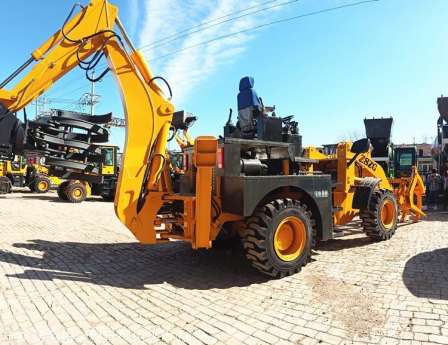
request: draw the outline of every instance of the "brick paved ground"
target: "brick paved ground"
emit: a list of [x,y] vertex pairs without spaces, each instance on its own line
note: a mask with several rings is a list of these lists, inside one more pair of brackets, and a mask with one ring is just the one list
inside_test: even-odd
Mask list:
[[448,344],[448,222],[448,214],[433,215],[425,222],[401,227],[390,242],[372,243],[356,230],[352,235],[321,246],[311,263],[300,274],[280,280],[268,280],[255,272],[246,264],[239,250],[194,252],[185,244],[177,243],[148,247],[139,246],[114,217],[112,203],[92,201],[77,205],[60,203],[54,193],[43,195],[16,193],[0,199],[1,238],[0,245],[0,344],[281,344]]

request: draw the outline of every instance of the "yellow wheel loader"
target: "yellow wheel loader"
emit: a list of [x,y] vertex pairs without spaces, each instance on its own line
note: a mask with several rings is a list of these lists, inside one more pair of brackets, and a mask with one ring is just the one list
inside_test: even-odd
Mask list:
[[[404,221],[410,216],[415,222],[426,214],[422,211],[422,198],[425,192],[425,187],[423,181],[416,168],[416,155],[415,148],[397,148],[393,150],[395,157],[394,165],[389,155],[390,143],[390,129],[392,125],[392,119],[373,119],[365,121],[368,138],[359,140],[353,143],[349,142],[342,142],[337,145],[335,153],[325,154],[314,147],[306,147],[303,154],[311,160],[308,166],[308,172],[318,171],[332,176],[333,183],[332,200],[334,209],[333,220],[334,225],[344,225],[352,221],[357,215],[361,219],[363,228],[368,237],[378,240],[386,240],[394,235],[399,220]],[[374,158],[371,153],[376,154]]]
[[48,167],[40,164],[32,164],[28,163],[27,175],[26,176],[27,184],[31,191],[37,193],[46,193],[49,189],[53,187],[58,187],[62,183],[61,179],[55,176],[50,175]]
[[10,179],[13,186],[22,187],[26,185],[26,177],[27,165],[26,160],[24,156],[19,156],[15,155],[13,159],[7,161],[7,175]]
[[61,181],[58,177],[50,175],[48,167],[42,164],[40,157],[34,153],[28,153],[26,156],[26,162],[27,168],[25,174],[25,184],[32,192],[37,193],[44,193],[49,192],[50,188],[59,186]]
[[[26,106],[76,66],[82,66],[89,80],[95,80],[90,73],[104,55],[109,67],[97,75],[100,79],[109,71],[113,73],[120,89],[126,118],[126,138],[115,198],[115,211],[118,218],[142,244],[164,243],[173,240],[183,240],[190,243],[193,249],[209,248],[219,236],[237,234],[243,241],[246,257],[257,270],[274,277],[282,277],[299,271],[309,260],[312,246],[318,241],[326,241],[335,237],[333,225],[333,186],[330,174],[314,173],[306,169],[312,160],[302,155],[302,145],[297,123],[291,116],[281,117],[276,115],[275,107],[264,106],[254,89],[254,79],[249,77],[242,78],[239,85],[237,122],[233,126],[230,117],[226,124],[223,137],[199,136],[182,150],[184,156],[182,173],[174,176],[170,173],[169,155],[167,145],[171,129],[180,130],[186,123],[180,112],[176,112],[171,100],[171,88],[164,78],[153,75],[140,52],[136,50],[119,20],[117,8],[105,0],[92,0],[88,5],[75,7],[59,29],[48,41],[32,52],[30,59],[0,84],[0,141],[13,146],[15,152],[19,152],[24,143],[31,144],[30,136],[39,141],[39,132],[28,131],[28,126],[21,127],[14,114]],[[78,154],[89,154],[89,146],[82,143],[69,143],[71,139],[50,124],[46,127],[52,132],[42,150],[58,155],[63,147],[77,145]],[[371,213],[380,206],[376,203],[389,200],[393,207],[385,206],[392,213],[395,209],[394,201],[386,191],[369,200],[368,187],[373,187],[373,182],[355,194],[357,203]],[[10,91],[4,88],[30,65],[33,65]],[[384,212],[384,223],[393,230],[396,216]],[[368,146],[365,142],[359,144],[356,160],[362,165],[361,156]],[[380,180],[381,189],[389,190],[385,182]],[[350,164],[354,170],[359,164]],[[347,162],[339,161],[347,167]]]
[[3,194],[7,194],[11,192],[11,188],[12,188],[10,179],[6,176],[7,172],[7,165],[6,160],[4,161],[0,159],[0,195]]
[[66,180],[60,184],[57,191],[60,199],[74,203],[78,203],[82,202],[87,198],[93,195],[100,196],[107,201],[113,201],[115,194],[119,170],[118,159],[118,147],[111,145],[101,145],[99,149],[100,149],[102,159],[98,165],[97,173],[93,174],[79,174],[77,179],[70,179]]
[[9,187],[7,187],[8,193],[11,192],[13,187],[20,187],[18,188],[28,187],[32,192],[39,193],[47,193],[52,186],[58,185],[59,182],[57,178],[48,175],[48,169],[39,164],[30,164],[25,156],[19,155],[15,155],[2,161],[2,167],[0,170],[0,176],[4,177],[5,184],[9,179]]

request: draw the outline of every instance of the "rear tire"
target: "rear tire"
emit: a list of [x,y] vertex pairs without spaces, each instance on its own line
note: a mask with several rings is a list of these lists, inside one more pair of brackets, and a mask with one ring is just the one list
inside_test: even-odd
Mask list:
[[362,226],[367,236],[377,241],[388,240],[393,236],[397,228],[398,218],[398,211],[397,202],[393,194],[385,190],[377,190],[372,195],[368,209],[362,210],[360,213],[360,217],[362,221]]
[[12,187],[12,186],[11,182],[9,178],[5,176],[0,176],[0,180],[1,188],[0,194],[7,194],[11,193]]
[[100,196],[104,199],[102,200],[109,202],[114,201],[114,195],[107,194],[103,194]]
[[243,243],[247,259],[251,262],[252,266],[264,274],[274,277],[282,277],[290,275],[300,271],[302,266],[306,265],[310,258],[313,239],[313,229],[311,215],[297,200],[285,199],[278,199],[257,208],[252,216],[246,220]]
[[84,185],[85,184],[83,184],[79,182],[73,182],[68,184],[64,190],[65,195],[68,201],[72,203],[80,203],[84,201],[86,199],[87,195],[86,189]]

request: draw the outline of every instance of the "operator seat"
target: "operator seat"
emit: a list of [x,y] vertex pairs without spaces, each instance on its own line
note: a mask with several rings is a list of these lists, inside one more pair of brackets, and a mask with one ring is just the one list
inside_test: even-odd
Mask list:
[[237,98],[238,108],[238,126],[241,132],[241,137],[249,139],[254,138],[256,131],[256,119],[262,112],[262,105],[258,96],[256,92],[253,88],[254,84],[254,79],[251,77],[245,77],[240,80],[239,87],[239,93]]

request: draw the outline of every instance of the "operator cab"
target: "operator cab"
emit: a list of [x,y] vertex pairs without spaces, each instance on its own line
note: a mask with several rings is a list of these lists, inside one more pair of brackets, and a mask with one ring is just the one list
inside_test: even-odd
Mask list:
[[398,178],[403,177],[409,177],[412,175],[413,167],[417,165],[417,153],[415,147],[396,147],[394,151],[394,176]]

